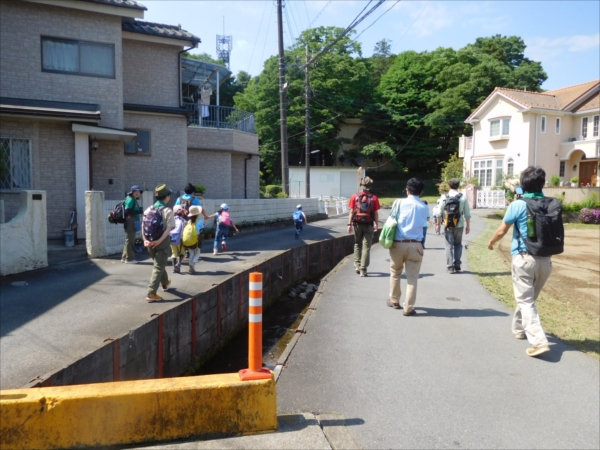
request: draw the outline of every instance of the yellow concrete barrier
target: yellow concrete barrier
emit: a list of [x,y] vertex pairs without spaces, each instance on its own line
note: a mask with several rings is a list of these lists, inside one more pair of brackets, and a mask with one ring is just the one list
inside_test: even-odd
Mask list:
[[36,448],[60,448],[113,445],[165,440],[195,435],[232,434],[245,434],[277,430],[276,388],[274,380],[240,381],[238,373],[204,376],[26,389],[0,391],[0,447],[5,448],[25,449]]

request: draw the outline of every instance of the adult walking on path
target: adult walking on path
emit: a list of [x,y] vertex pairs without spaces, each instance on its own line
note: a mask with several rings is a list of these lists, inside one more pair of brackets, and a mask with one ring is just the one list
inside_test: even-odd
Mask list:
[[[536,246],[531,247],[526,244],[524,237],[535,238],[535,222],[543,219],[529,213],[528,202],[537,203],[546,211],[552,208],[552,203],[556,203],[554,208],[557,215],[557,219],[561,219],[560,204],[558,200],[544,197],[542,190],[545,183],[545,171],[538,167],[529,167],[521,173],[520,184],[524,191],[523,199],[512,202],[506,212],[502,222],[488,243],[488,249],[493,250],[495,244],[506,235],[510,228],[514,224],[513,236],[511,248],[512,262],[512,278],[515,297],[517,305],[513,315],[512,332],[517,339],[527,339],[532,346],[525,351],[530,356],[538,356],[550,351],[547,338],[542,326],[535,303],[552,270],[551,256],[543,256],[538,253],[553,253],[536,251]],[[560,234],[560,245],[556,252],[562,253],[562,240],[564,236],[564,231],[561,220],[557,233],[551,233],[553,239]],[[538,236],[534,241],[539,244],[542,238]],[[551,223],[546,227],[553,227]]]
[[407,183],[406,187],[407,199],[395,201],[390,216],[394,217],[398,223],[393,245],[389,250],[390,258],[390,290],[387,305],[396,309],[401,309],[399,301],[401,294],[400,278],[404,269],[406,270],[407,286],[404,304],[404,316],[416,315],[414,307],[416,299],[419,274],[423,257],[423,243],[424,231],[429,215],[429,209],[419,198],[424,188],[424,182],[418,178],[411,178]]
[[171,253],[170,242],[171,244],[170,233],[175,226],[175,222],[173,212],[167,205],[171,198],[171,192],[165,183],[156,187],[155,192],[156,201],[154,205],[147,209],[144,213],[144,243],[148,250],[151,257],[154,262],[154,266],[146,300],[150,303],[163,300],[157,293],[159,282],[165,292],[168,288],[172,281],[168,277],[166,270],[167,263]]
[[348,233],[354,233],[355,242],[354,247],[354,265],[356,273],[363,277],[367,277],[367,269],[370,263],[370,252],[374,233],[378,231],[378,224],[380,204],[377,196],[370,193],[374,181],[370,177],[365,177],[361,183],[361,192],[357,194],[353,194],[349,201],[349,208]]
[[140,216],[142,210],[138,202],[142,189],[137,185],[131,186],[131,188],[123,205],[125,217],[124,229],[126,237],[123,251],[121,261],[128,264],[137,264],[138,262],[135,258],[135,253],[134,249],[136,236],[136,232],[141,230]]
[[440,225],[443,220],[444,224],[444,231],[445,239],[447,272],[452,273],[461,272],[462,245],[463,231],[465,235],[470,233],[470,223],[471,215],[469,205],[465,196],[458,192],[460,181],[456,178],[451,178],[448,183],[450,187],[448,194],[443,194],[440,200],[440,215],[437,220],[436,227],[436,233],[440,233]]

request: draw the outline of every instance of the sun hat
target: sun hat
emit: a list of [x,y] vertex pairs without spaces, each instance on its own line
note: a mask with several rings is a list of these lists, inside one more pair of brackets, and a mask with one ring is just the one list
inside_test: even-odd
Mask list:
[[190,207],[189,214],[187,215],[192,216],[196,216],[201,214],[203,209],[202,207],[197,205],[194,205]]
[[367,176],[363,178],[363,179],[361,182],[361,186],[368,189],[372,187],[373,181],[370,177]]
[[302,205],[300,204],[295,207],[300,210],[301,208],[302,210]]
[[165,197],[171,194],[171,192],[167,186],[166,184],[161,184],[156,187],[154,193],[156,197]]
[[173,209],[173,213],[176,214],[181,213],[183,211],[183,207],[180,205],[175,205]]
[[133,185],[128,193],[128,195],[131,195],[134,191],[138,191],[143,192],[143,190],[137,185]]
[[224,204],[221,204],[220,208],[223,210],[228,210],[229,208],[229,207],[226,203],[222,203]]

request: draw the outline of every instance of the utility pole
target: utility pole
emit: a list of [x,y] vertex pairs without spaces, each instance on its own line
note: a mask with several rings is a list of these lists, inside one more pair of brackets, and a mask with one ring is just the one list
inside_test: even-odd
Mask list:
[[305,197],[310,199],[310,125],[309,121],[310,117],[309,101],[310,97],[309,76],[309,42],[306,45],[306,55],[305,78],[305,163],[306,167],[305,174]]
[[284,193],[289,195],[289,175],[288,152],[287,121],[287,104],[285,80],[285,67],[284,50],[283,37],[282,14],[282,0],[277,0],[278,41],[279,57],[279,79],[280,101],[280,118],[281,150],[282,180],[282,188]]

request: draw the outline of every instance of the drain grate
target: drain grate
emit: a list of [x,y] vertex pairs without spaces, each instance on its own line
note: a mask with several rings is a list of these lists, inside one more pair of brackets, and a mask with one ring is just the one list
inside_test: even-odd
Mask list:
[[458,298],[454,297],[447,297],[447,300],[454,301],[462,301]]

